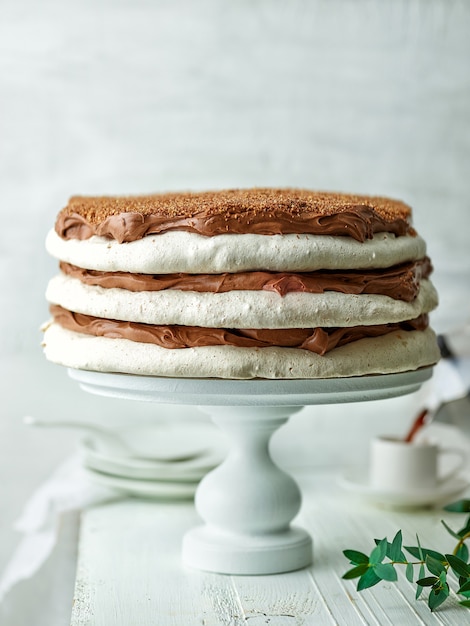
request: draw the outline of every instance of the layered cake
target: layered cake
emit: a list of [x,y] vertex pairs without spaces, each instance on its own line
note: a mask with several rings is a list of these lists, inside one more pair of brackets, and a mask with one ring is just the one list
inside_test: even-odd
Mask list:
[[168,377],[267,378],[322,378],[355,376],[407,371],[434,364],[440,358],[435,335],[429,326],[428,315],[437,305],[437,294],[429,278],[432,268],[423,239],[414,231],[410,206],[387,198],[291,189],[247,189],[208,192],[109,197],[72,197],[47,237],[47,251],[60,261],[60,273],[50,281],[46,294],[52,317],[45,327],[44,346],[47,359],[72,368]]

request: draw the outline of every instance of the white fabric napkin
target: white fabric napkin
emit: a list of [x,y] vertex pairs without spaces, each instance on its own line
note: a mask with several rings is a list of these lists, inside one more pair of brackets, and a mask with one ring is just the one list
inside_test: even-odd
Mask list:
[[433,376],[427,385],[423,386],[423,392],[425,396],[425,404],[428,409],[435,410],[441,402],[447,402],[465,396],[470,387],[469,371],[465,367],[467,359],[450,360],[448,359],[441,359],[435,367]]
[[92,506],[123,497],[122,492],[92,483],[88,478],[78,453],[67,460],[34,492],[14,526],[23,535],[0,580],[0,602],[19,581],[32,577],[47,560],[56,544],[58,534],[57,529],[58,521],[62,513],[76,510],[81,511]]

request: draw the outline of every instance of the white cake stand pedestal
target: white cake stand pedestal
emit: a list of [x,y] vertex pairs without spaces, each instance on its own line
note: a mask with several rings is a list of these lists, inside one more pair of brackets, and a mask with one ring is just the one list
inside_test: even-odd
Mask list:
[[229,437],[232,447],[225,461],[202,480],[197,490],[195,501],[197,510],[205,524],[189,531],[183,539],[183,560],[187,565],[203,570],[229,574],[268,574],[292,571],[309,565],[312,560],[312,539],[305,530],[290,525],[300,508],[301,494],[296,482],[272,461],[269,451],[269,440],[274,432],[305,405],[340,403],[391,398],[416,391],[432,375],[432,367],[411,372],[351,378],[300,380],[241,380],[164,378],[70,370],[69,374],[84,390],[100,395],[170,404],[194,404],[211,415],[212,419]]

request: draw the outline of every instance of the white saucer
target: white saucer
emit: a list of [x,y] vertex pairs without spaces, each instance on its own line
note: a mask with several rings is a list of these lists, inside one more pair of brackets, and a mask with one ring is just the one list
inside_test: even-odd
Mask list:
[[196,490],[197,482],[189,483],[164,482],[149,480],[138,480],[118,477],[106,474],[85,468],[88,478],[96,484],[118,490],[126,494],[139,497],[160,499],[161,500],[185,500],[193,498]]
[[338,482],[341,487],[350,492],[358,495],[367,500],[380,504],[392,507],[415,508],[429,506],[444,502],[449,500],[467,488],[470,484],[468,480],[460,476],[456,476],[433,489],[423,489],[404,492],[395,492],[383,491],[370,485],[367,472],[367,468],[362,468],[354,467],[347,470],[338,478]]
[[152,460],[156,457],[163,461],[184,460],[201,456],[218,446],[224,437],[220,430],[213,424],[209,422],[200,422],[191,420],[166,422],[159,424],[132,426],[116,431],[130,449],[140,458],[147,458]]
[[[118,477],[133,479],[190,482],[199,481],[209,471],[218,465],[225,458],[227,451],[226,437],[213,425],[202,423],[182,423],[178,425],[158,426],[152,429],[130,429],[124,435],[122,430],[119,434],[127,441],[131,440],[133,448],[146,453],[150,456],[152,451],[160,460],[117,455],[101,448],[99,440],[92,437],[85,437],[80,443],[79,448],[83,465],[89,469]],[[178,460],[169,460],[176,455],[182,457]]]
[[94,440],[88,438],[81,440],[79,448],[83,465],[89,469],[119,477],[136,480],[161,480],[166,481],[189,482],[199,481],[206,473],[218,465],[223,459],[223,455],[214,451],[186,461],[170,462],[160,462],[129,457],[110,456],[96,449]]

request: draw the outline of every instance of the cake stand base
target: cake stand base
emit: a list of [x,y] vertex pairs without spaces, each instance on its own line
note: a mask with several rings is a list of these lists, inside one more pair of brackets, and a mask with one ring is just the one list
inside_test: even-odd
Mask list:
[[183,540],[182,554],[183,562],[188,566],[203,570],[226,574],[243,575],[256,575],[282,573],[300,569],[312,564],[312,540],[309,534],[301,528],[292,527],[284,532],[252,537],[223,534],[206,526],[200,526],[186,533]]
[[269,574],[295,570],[310,564],[312,559],[312,540],[304,530],[291,528],[290,522],[299,511],[301,504],[301,493],[295,480],[275,464],[270,455],[269,442],[274,432],[303,407],[289,406],[252,406],[243,408],[230,406],[207,406],[200,408],[211,415],[213,422],[228,436],[231,446],[228,456],[221,465],[205,476],[196,491],[195,502],[199,514],[206,522],[206,526],[194,529],[185,536],[183,544],[183,560],[186,564],[200,569],[229,574]]
[[290,525],[301,507],[301,492],[295,480],[275,464],[270,456],[269,442],[273,433],[305,405],[340,403],[390,398],[415,391],[431,376],[432,367],[413,372],[339,379],[309,380],[259,380],[177,379],[69,370],[70,376],[79,382],[84,390],[101,395],[171,404],[196,405],[211,416],[213,422],[226,433],[231,444],[229,454],[222,464],[205,476],[197,488],[195,499],[196,509],[205,524],[189,531],[183,539],[183,560],[187,565],[204,570],[227,574],[271,574],[301,569],[312,562],[312,541],[307,532]]

